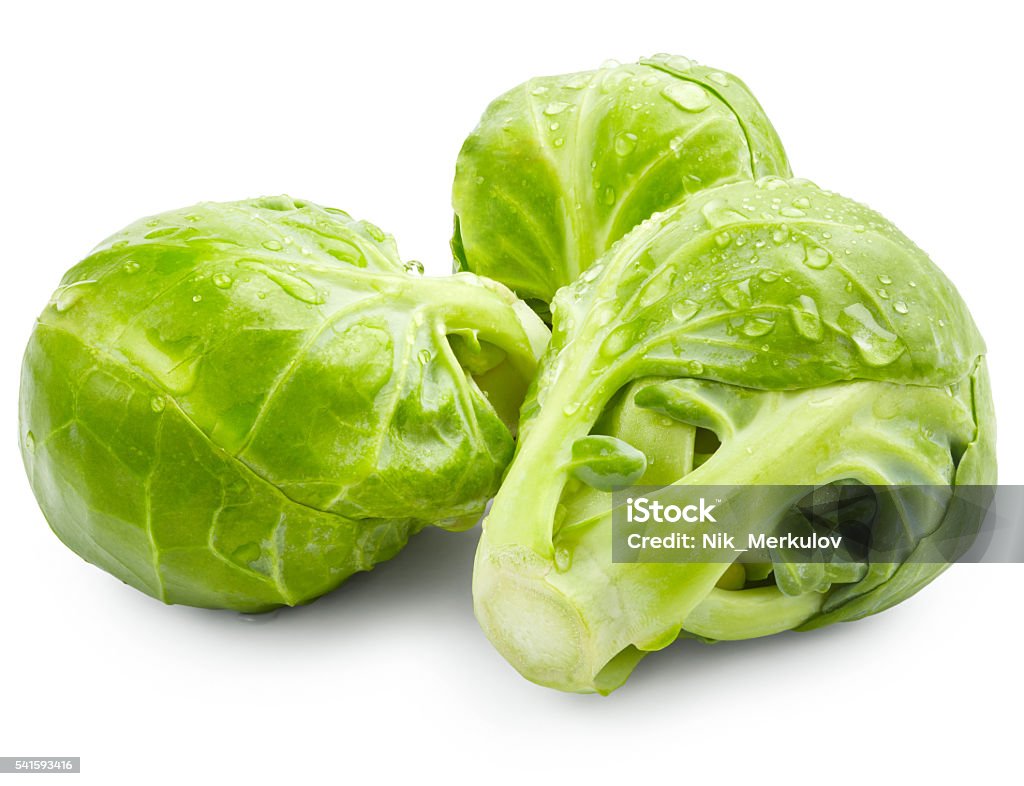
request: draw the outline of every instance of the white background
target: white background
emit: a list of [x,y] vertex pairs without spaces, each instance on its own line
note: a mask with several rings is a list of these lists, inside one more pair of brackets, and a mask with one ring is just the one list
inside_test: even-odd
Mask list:
[[530,76],[584,69],[660,51],[677,52],[742,76],[763,103],[785,143],[797,173],[877,208],[913,237],[956,282],[988,339],[1000,430],[1000,480],[1024,484],[1021,350],[1022,302],[1021,23],[1009,3],[944,4],[731,2],[501,3],[229,3],[179,1],[174,3],[5,3],[0,22],[0,250],[4,272],[0,368],[0,464],[5,503],[0,538],[0,755],[82,756],[81,783],[319,783],[408,777],[457,783],[686,781],[803,782],[990,781],[1017,759],[1019,739],[1022,566],[957,566],[922,593],[881,616],[816,632],[708,647],[689,642],[648,657],[625,687],[611,697],[561,695],[523,681],[489,646],[472,619],[469,585],[475,534],[425,533],[394,561],[315,604],[254,624],[231,614],[161,606],[78,559],[51,535],[32,497],[17,454],[15,418],[19,358],[34,321],[64,271],[102,238],[140,216],[193,203],[283,192],[345,209],[396,234],[404,254],[441,273],[448,266],[449,190],[457,150],[490,98]]

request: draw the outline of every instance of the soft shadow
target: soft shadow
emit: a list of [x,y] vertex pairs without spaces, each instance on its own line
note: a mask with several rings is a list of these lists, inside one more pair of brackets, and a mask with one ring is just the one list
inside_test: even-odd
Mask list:
[[265,614],[240,614],[236,612],[175,606],[173,610],[180,619],[210,629],[247,624],[306,629],[327,635],[340,629],[353,630],[353,626],[376,624],[400,610],[405,614],[415,614],[421,609],[436,617],[453,618],[464,617],[466,628],[475,626],[471,597],[471,578],[474,555],[480,532],[478,528],[456,533],[429,528],[410,539],[409,543],[394,559],[377,565],[370,571],[354,575],[335,590],[309,604],[292,608],[285,607]]

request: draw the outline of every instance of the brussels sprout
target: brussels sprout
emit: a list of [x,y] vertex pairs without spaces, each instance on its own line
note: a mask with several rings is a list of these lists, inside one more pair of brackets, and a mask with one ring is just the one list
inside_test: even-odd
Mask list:
[[457,164],[452,200],[456,216],[452,245],[457,269],[473,271],[507,284],[543,313],[557,289],[573,281],[616,241],[641,221],[702,189],[767,175],[790,175],[782,145],[758,102],[738,78],[676,56],[658,55],[630,65],[613,64],[596,71],[532,79],[495,100],[463,146]]
[[[908,557],[944,530],[958,527],[956,509],[887,510],[879,525],[906,539],[908,559],[812,573],[780,556],[774,565],[613,563],[608,476],[655,485],[732,486],[855,483],[953,488],[995,483],[994,420],[981,336],[954,287],[922,252],[881,215],[804,181],[771,177],[708,190],[639,225],[553,301],[553,337],[525,405],[517,454],[487,518],[475,565],[474,598],[477,617],[493,643],[522,674],[538,683],[572,691],[610,691],[622,683],[644,653],[665,647],[681,634],[716,640],[745,638],[864,617],[898,603],[932,580],[946,565]],[[781,504],[748,511],[751,532],[780,516]]]
[[548,332],[533,313],[504,287],[464,273],[447,279],[424,278],[402,265],[392,238],[343,212],[283,197],[231,203],[208,203],[142,220],[105,241],[68,273],[39,319],[25,353],[20,396],[20,443],[33,490],[53,530],[74,552],[164,602],[252,611],[307,602],[400,550],[409,536],[429,524],[456,528],[473,522],[495,490],[512,453],[515,415]]

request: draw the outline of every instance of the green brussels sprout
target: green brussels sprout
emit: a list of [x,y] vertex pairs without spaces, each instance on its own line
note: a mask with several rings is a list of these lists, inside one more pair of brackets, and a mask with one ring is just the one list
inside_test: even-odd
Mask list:
[[473,523],[496,488],[512,452],[517,411],[548,331],[506,288],[467,273],[436,280],[403,265],[391,237],[341,211],[283,197],[230,203],[207,203],[141,220],[108,239],[68,272],[35,326],[24,357],[20,401],[20,445],[32,487],[51,528],[74,552],[140,590],[168,603],[252,611],[307,602],[400,550],[410,536],[428,524],[455,528]]
[[495,100],[465,142],[458,158],[452,198],[456,217],[452,246],[457,269],[473,271],[507,284],[543,314],[557,289],[572,282],[615,242],[640,222],[701,190],[727,183],[769,175],[791,175],[782,145],[759,104],[740,79],[677,56],[658,55],[630,65],[610,65],[595,71],[532,79]]
[[[914,550],[960,524],[956,505],[886,510],[877,525],[904,538],[908,559],[807,572],[781,554],[773,565],[624,563],[612,559],[612,487],[617,483],[706,486],[911,485],[946,490],[995,483],[994,420],[982,338],[953,285],[909,239],[876,212],[803,181],[771,177],[705,191],[636,227],[573,284],[559,291],[553,303],[553,337],[524,406],[517,452],[485,523],[473,574],[476,617],[496,647],[526,678],[564,690],[609,692],[621,684],[644,654],[665,647],[682,634],[712,640],[739,639],[857,619],[897,604],[933,579],[946,564],[910,558]],[[779,519],[781,501],[748,510],[745,525],[752,533]]]

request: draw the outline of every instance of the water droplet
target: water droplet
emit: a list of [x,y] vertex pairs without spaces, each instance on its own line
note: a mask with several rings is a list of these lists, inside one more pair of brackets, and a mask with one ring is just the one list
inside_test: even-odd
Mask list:
[[859,233],[863,233],[866,229],[866,227],[862,224],[858,224],[854,226],[854,231]]
[[[616,63],[616,65],[611,67],[611,72],[605,75],[601,81],[600,86],[603,93],[611,93],[620,89],[624,83],[631,79],[630,71],[621,69],[620,64]],[[636,90],[631,87],[630,90]]]
[[664,87],[661,91],[662,96],[684,111],[693,112],[700,112],[706,109],[710,104],[710,100],[706,91],[698,85],[688,82],[674,82]]
[[722,199],[712,199],[705,203],[701,208],[701,212],[705,219],[711,227],[720,227],[738,222],[748,220],[748,216],[732,208]]
[[676,279],[676,272],[672,269],[666,269],[650,279],[644,287],[638,298],[638,303],[641,308],[646,308],[663,300],[671,291]]
[[377,242],[384,242],[386,238],[385,233],[378,227],[374,224],[368,221],[362,220],[360,223],[373,240]]
[[743,309],[748,308],[751,304],[751,300],[749,286],[749,278],[738,283],[730,283],[720,287],[719,294],[724,302],[733,309]]
[[775,320],[770,318],[755,317],[747,320],[743,324],[740,329],[743,334],[750,337],[758,337],[766,335],[774,330],[775,326]]
[[590,73],[583,72],[570,77],[565,83],[565,87],[575,90],[580,90],[590,85],[591,77]]
[[163,412],[167,404],[163,396],[155,396],[151,398],[150,405],[153,412],[158,413]]
[[897,360],[907,349],[900,338],[878,324],[871,312],[862,303],[855,303],[843,309],[839,317],[839,325],[852,339],[863,361],[869,366],[880,367],[889,365]]
[[724,87],[728,86],[730,84],[728,78],[724,73],[717,71],[712,71],[707,75],[707,79],[717,85]]
[[97,282],[94,280],[84,280],[64,286],[58,287],[50,301],[57,312],[64,313],[74,306],[91,288]]
[[116,249],[121,248],[129,244],[129,240],[118,240],[111,244],[111,249]]
[[604,204],[610,206],[615,203],[616,194],[615,190],[612,186],[608,186],[604,189],[603,196],[603,200]]
[[777,244],[781,244],[785,241],[787,237],[787,233],[780,229],[778,229],[773,232],[772,237],[773,242]]
[[700,310],[700,306],[697,302],[690,299],[685,299],[673,303],[671,310],[673,317],[680,322],[686,322],[693,318]]
[[621,157],[627,156],[633,152],[637,145],[638,138],[635,134],[628,132],[621,132],[615,136],[614,146],[614,150],[617,155]]
[[704,366],[700,361],[692,360],[687,363],[687,370],[689,374],[694,375],[700,375],[705,371]]
[[558,137],[560,138],[556,138],[553,142],[553,145],[557,148],[559,148],[563,146],[565,141],[563,137]]
[[880,288],[876,290],[878,295],[881,299],[889,299],[889,295],[888,291],[884,288]]
[[425,366],[430,363],[432,356],[430,351],[426,349],[421,349],[418,353],[417,357],[420,364]]
[[659,83],[660,77],[653,75],[647,77],[643,79],[641,84],[646,87],[650,87],[655,85]]
[[822,325],[816,302],[813,298],[807,295],[801,295],[789,305],[789,309],[794,329],[800,335],[812,341],[820,341],[823,335]]
[[805,248],[804,264],[808,267],[816,270],[820,270],[828,267],[832,260],[832,256],[830,252],[823,247],[814,245],[807,245]]
[[[325,302],[324,296],[317,292],[313,285],[300,277],[254,260],[241,260],[236,264],[242,268],[254,270],[261,273],[278,286],[288,295],[303,302],[314,305],[318,305]],[[264,298],[266,293],[260,293],[258,297]]]
[[25,446],[27,451],[34,454],[36,449],[36,439],[32,431],[30,430],[26,432],[25,441]]
[[261,244],[265,249],[273,251],[278,251],[282,250],[283,246],[279,241],[271,239],[265,241]]
[[795,207],[784,207],[779,210],[780,215],[787,217],[795,218],[802,217],[806,215],[803,211]]
[[551,122],[549,125],[549,129],[552,131],[557,131],[560,127],[560,123],[556,122]]
[[548,103],[543,110],[543,114],[547,116],[555,116],[560,114],[570,107],[569,103],[558,101]]
[[543,95],[548,92],[548,88],[545,86],[536,86],[531,91],[531,95],[535,96],[539,96]]
[[895,301],[893,304],[893,308],[897,313],[905,315],[910,311],[906,303],[902,301]]
[[262,553],[260,546],[256,542],[251,542],[240,546],[233,551],[231,556],[234,561],[247,565],[251,564],[259,559]]
[[170,226],[166,226],[150,231],[144,235],[144,239],[154,239],[167,236],[175,233],[179,231],[179,227]]
[[123,271],[127,274],[135,274],[140,268],[140,264],[136,261],[130,260],[125,262],[123,266]]
[[559,546],[555,549],[554,556],[555,567],[560,572],[566,572],[571,566],[571,553],[567,548]]
[[578,411],[580,406],[579,402],[572,402],[563,407],[563,413],[568,416],[570,416],[574,414]]
[[217,273],[212,276],[212,282],[217,288],[226,289],[230,287],[233,280],[228,274],[222,273]]
[[665,56],[661,59],[664,64],[670,68],[679,71],[690,71],[695,63],[687,57],[676,55],[671,56]]
[[635,338],[633,325],[629,324],[621,325],[609,334],[602,344],[599,350],[600,354],[606,358],[615,358],[622,354],[631,347],[634,343]]
[[418,260],[413,259],[405,262],[404,265],[405,272],[415,275],[424,275],[424,265]]
[[789,182],[779,176],[773,175],[769,175],[757,179],[754,184],[759,189],[773,191],[782,188],[789,187]]
[[715,239],[716,244],[721,248],[727,247],[731,241],[731,235],[727,232],[724,232],[716,234]]
[[890,276],[883,274],[879,274],[877,277],[879,282],[884,285],[888,285],[892,284],[892,279]]
[[811,206],[810,200],[805,197],[798,197],[792,201],[792,206],[801,209],[809,209]]
[[776,281],[780,278],[780,273],[770,269],[764,269],[758,275],[758,277],[762,282],[769,283]]

